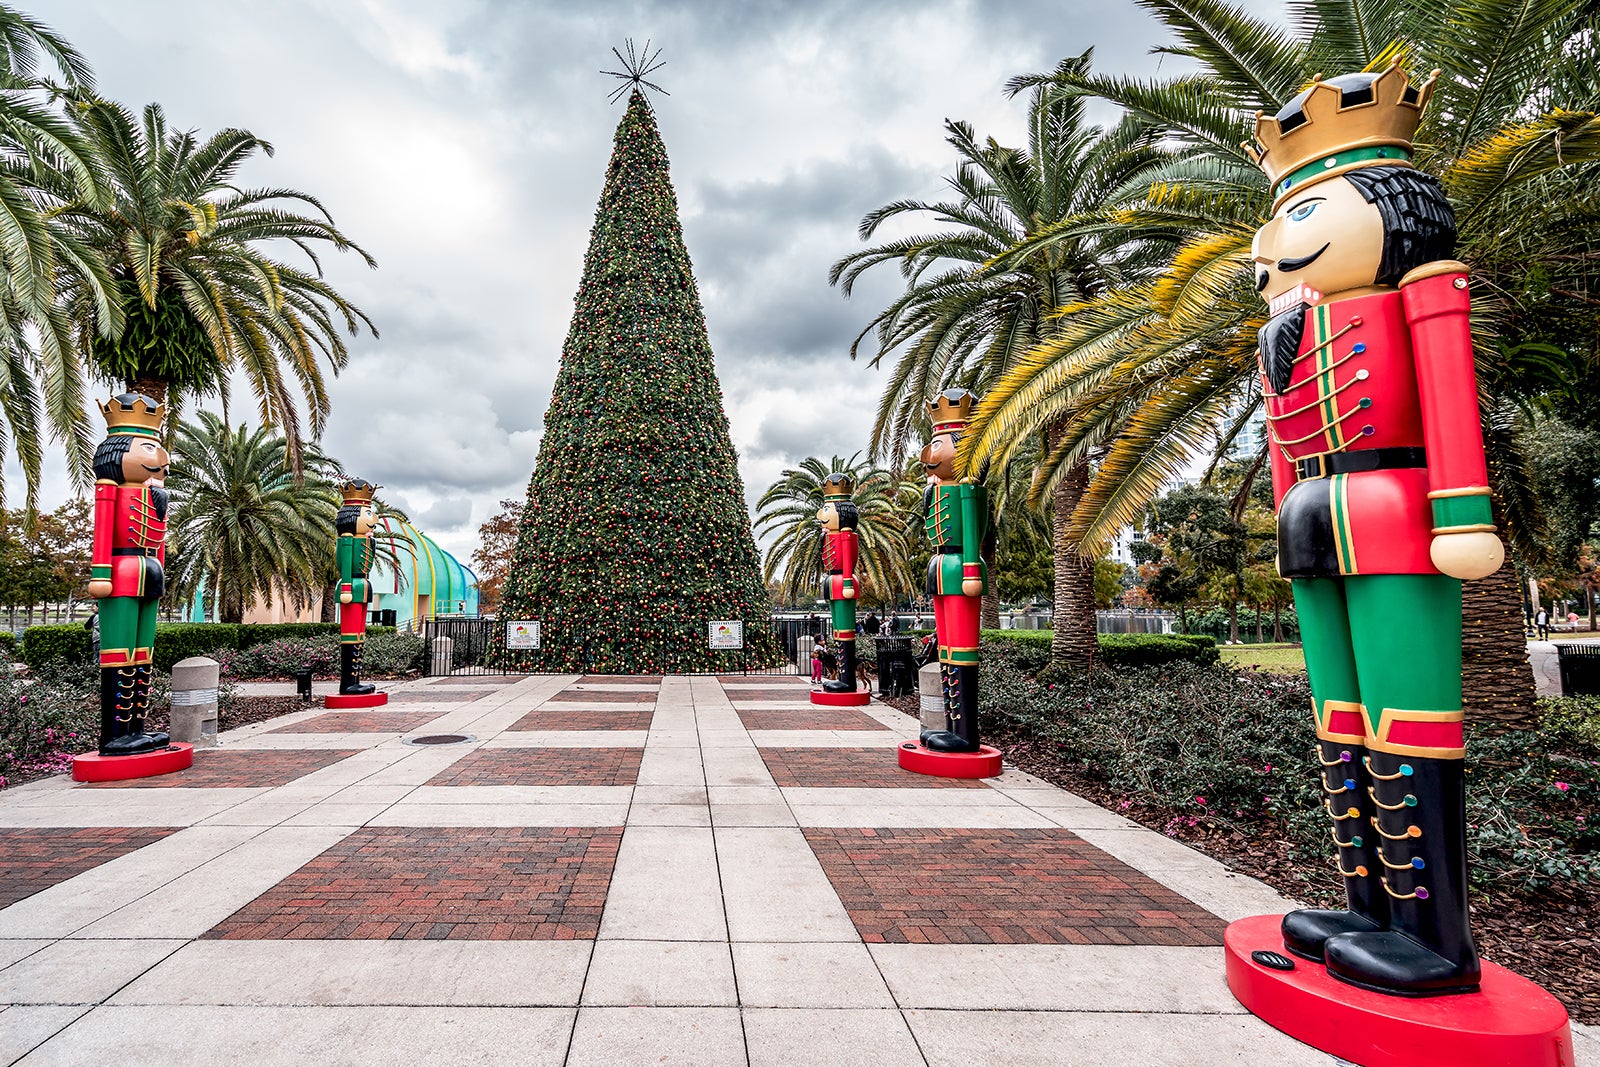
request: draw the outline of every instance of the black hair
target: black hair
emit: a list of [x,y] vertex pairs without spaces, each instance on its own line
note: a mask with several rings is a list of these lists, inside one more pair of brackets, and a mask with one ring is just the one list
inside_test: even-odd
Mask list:
[[125,480],[123,469],[123,460],[132,443],[132,436],[127,434],[113,433],[100,443],[96,450],[93,461],[93,469],[96,479],[112,481],[121,485]]
[[857,530],[859,519],[859,509],[854,502],[848,500],[834,501],[834,503],[839,519],[840,530]]
[[1437,178],[1413,168],[1382,165],[1351,170],[1343,176],[1379,211],[1384,231],[1383,248],[1375,284],[1394,285],[1408,272],[1427,263],[1450,259],[1454,254],[1457,232],[1453,210]]
[[355,534],[359,532],[357,526],[359,517],[364,509],[358,505],[342,506],[337,513],[335,522],[337,534]]

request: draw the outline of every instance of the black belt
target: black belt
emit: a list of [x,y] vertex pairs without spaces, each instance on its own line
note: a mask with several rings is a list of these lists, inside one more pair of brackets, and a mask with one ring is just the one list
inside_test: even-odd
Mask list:
[[158,550],[154,548],[114,548],[111,553],[115,557],[154,557]]
[[939,545],[932,550],[936,554],[959,554],[962,550],[962,546],[958,544],[952,545]]
[[1308,480],[1334,475],[1385,469],[1419,468],[1427,466],[1425,448],[1411,446],[1354,450],[1311,457],[1297,461],[1298,480]]

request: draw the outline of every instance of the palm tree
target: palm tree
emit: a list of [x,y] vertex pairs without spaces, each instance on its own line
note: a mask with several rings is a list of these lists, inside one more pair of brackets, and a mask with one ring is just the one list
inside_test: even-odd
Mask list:
[[[1046,84],[1112,101],[1149,122],[1178,148],[1152,180],[1035,233],[996,258],[995,269],[1114,229],[1137,241],[1177,240],[1180,246],[1158,267],[1059,308],[1061,328],[1016,364],[987,397],[967,442],[969,462],[1003,463],[1045,426],[1059,431],[1031,487],[1036,504],[1079,477],[1084,455],[1105,452],[1065,529],[1066,540],[1091,555],[1198,456],[1224,453],[1260,408],[1255,349],[1265,310],[1254,294],[1249,246],[1271,203],[1263,177],[1239,146],[1255,111],[1275,112],[1320,72],[1377,68],[1400,56],[1414,69],[1442,68],[1433,103],[1417,138],[1416,165],[1441,177],[1461,224],[1457,254],[1476,274],[1474,336],[1481,380],[1491,392],[1531,376],[1556,352],[1571,367],[1593,359],[1600,262],[1593,235],[1600,220],[1596,181],[1600,158],[1600,16],[1583,3],[1543,0],[1512,7],[1493,0],[1395,5],[1375,0],[1323,0],[1298,6],[1290,30],[1252,17],[1221,0],[1139,0],[1179,36],[1178,52],[1200,63],[1198,74],[1143,81],[1064,70],[1017,79],[1016,89]],[[1526,714],[1532,694],[1509,565],[1501,574],[1467,586],[1468,678],[1520,693],[1499,715]],[[1520,504],[1512,435],[1490,408],[1485,435],[1512,545],[1522,554],[1538,552],[1537,518]],[[1493,701],[1480,692],[1468,698],[1480,707]]]
[[[1083,96],[1042,79],[1029,97],[1028,147],[1019,150],[979,139],[969,123],[946,122],[947,138],[960,157],[955,175],[947,180],[956,197],[946,202],[896,201],[867,214],[859,227],[862,241],[870,240],[884,223],[925,215],[950,228],[879,244],[847,255],[834,264],[829,277],[848,297],[857,278],[878,263],[897,262],[908,283],[904,293],[874,317],[851,347],[853,359],[867,335],[875,334],[874,366],[900,352],[881,397],[871,442],[872,457],[900,456],[915,432],[928,429],[924,403],[943,388],[962,385],[982,394],[1014,368],[1026,352],[1052,332],[1051,318],[1057,308],[1098,294],[1119,280],[1130,259],[1144,250],[1107,231],[1040,247],[1039,254],[999,259],[1004,253],[1099,204],[1165,158],[1146,122],[1132,117],[1108,131],[1086,122]],[[1095,652],[1093,565],[1066,548],[1066,537],[1056,536],[1054,657],[1062,664],[1088,664]],[[1074,478],[1063,481],[1051,508],[1058,535],[1075,509],[1088,466],[1080,458]],[[1064,80],[1088,76],[1090,52],[1062,62],[1056,71]],[[1037,429],[1054,438],[1056,429],[1044,424]]]
[[313,443],[303,446],[304,477],[298,477],[289,459],[287,438],[260,428],[249,432],[243,425],[234,430],[212,412],[200,411],[194,420],[180,423],[172,441],[172,462],[169,483],[174,500],[170,524],[173,588],[183,596],[204,585],[211,593],[220,622],[239,622],[249,604],[282,600],[303,608],[320,589],[335,542],[334,516],[339,506],[338,469]]
[[[76,239],[108,264],[114,285],[108,306],[80,272],[66,272],[57,299],[101,376],[161,400],[172,399],[174,408],[193,397],[217,392],[227,402],[230,373],[240,372],[256,397],[261,425],[281,431],[297,469],[304,442],[296,402],[305,403],[313,436],[319,435],[330,408],[321,366],[342,370],[348,355],[342,331],[355,336],[363,324],[377,336],[368,317],[324,280],[315,245],[355,252],[372,268],[373,258],[341,233],[322,204],[310,194],[283,188],[241,189],[232,184],[239,169],[258,152],[272,153],[271,145],[247,131],[227,128],[203,140],[192,131],[172,130],[160,105],[150,104],[139,118],[118,104],[86,96],[68,107],[74,124],[104,175],[110,203],[102,208],[62,185],[54,213]],[[292,246],[305,254],[308,266],[295,265],[274,255]]]
[[[9,445],[24,474],[30,513],[36,499],[45,440],[54,435],[64,440],[85,471],[92,443],[84,406],[82,361],[68,321],[55,306],[56,278],[63,267],[76,270],[88,297],[104,302],[110,275],[45,209],[51,200],[40,184],[67,190],[82,201],[104,207],[106,198],[92,157],[75,128],[52,106],[59,93],[88,91],[94,79],[86,61],[70,44],[40,21],[0,3],[0,453]],[[45,76],[47,65],[60,75],[60,84]],[[0,501],[6,487],[0,474]]]
[[754,528],[758,536],[777,534],[766,553],[763,578],[770,586],[776,579],[782,601],[792,604],[815,597],[820,578],[822,539],[815,515],[823,503],[822,483],[831,473],[848,472],[855,484],[853,498],[859,513],[860,566],[864,580],[864,599],[891,604],[909,593],[914,587],[912,535],[921,533],[908,522],[910,498],[921,493],[915,482],[907,483],[899,472],[877,468],[864,462],[859,452],[846,459],[834,455],[828,462],[809,456],[796,468],[788,470],[760,496]]

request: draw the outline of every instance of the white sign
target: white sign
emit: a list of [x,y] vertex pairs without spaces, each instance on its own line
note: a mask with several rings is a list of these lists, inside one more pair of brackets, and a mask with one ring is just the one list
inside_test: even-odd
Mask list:
[[506,622],[506,648],[514,650],[540,650],[540,623],[537,619]]
[[710,650],[744,649],[743,630],[743,622],[739,620],[721,620],[708,622],[708,636]]

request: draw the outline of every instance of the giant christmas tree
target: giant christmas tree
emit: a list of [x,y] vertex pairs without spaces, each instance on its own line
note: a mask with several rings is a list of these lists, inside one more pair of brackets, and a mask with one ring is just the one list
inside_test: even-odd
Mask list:
[[[504,649],[504,633],[496,634],[493,657],[509,669],[546,672],[656,673],[705,671],[775,663],[776,653],[743,489],[689,257],[684,243],[666,153],[649,103],[636,83],[616,135],[559,370],[500,611],[502,620],[540,620],[540,650]],[[747,654],[712,652],[708,647],[708,621],[743,620]]]

